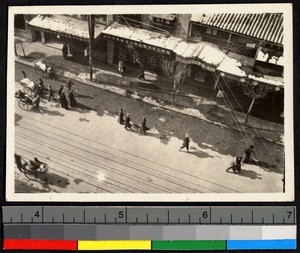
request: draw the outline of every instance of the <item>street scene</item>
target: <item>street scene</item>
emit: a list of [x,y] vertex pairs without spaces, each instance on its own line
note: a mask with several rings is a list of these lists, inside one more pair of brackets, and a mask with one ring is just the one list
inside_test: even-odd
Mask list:
[[284,134],[283,13],[244,14],[200,13],[196,14],[72,15],[15,15],[14,39],[15,69],[14,99],[14,150],[15,158],[14,179],[15,193],[163,193],[167,194],[208,193],[281,193],[285,191],[285,168],[285,157]]

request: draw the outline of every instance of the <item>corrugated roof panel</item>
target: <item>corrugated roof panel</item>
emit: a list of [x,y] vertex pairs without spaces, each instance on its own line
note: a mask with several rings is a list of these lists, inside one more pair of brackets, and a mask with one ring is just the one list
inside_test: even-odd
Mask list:
[[250,13],[246,14],[236,13],[222,13],[208,14],[192,14],[191,21],[216,28],[218,28],[249,36],[260,39],[266,40],[273,43],[282,44],[283,32],[281,28],[283,25],[283,13]]

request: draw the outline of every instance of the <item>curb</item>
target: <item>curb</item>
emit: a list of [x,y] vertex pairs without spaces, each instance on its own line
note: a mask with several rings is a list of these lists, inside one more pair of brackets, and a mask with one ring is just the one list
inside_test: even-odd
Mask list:
[[[193,115],[182,112],[177,110],[173,108],[171,108],[161,105],[153,104],[149,102],[143,101],[142,99],[130,97],[132,99],[134,99],[149,105],[155,106],[161,108],[165,110],[172,111],[187,116],[199,119],[211,124],[213,124],[222,128],[232,130],[246,134],[248,134],[252,136],[257,138],[257,135],[254,134],[246,131],[237,129],[233,127],[217,122],[213,121]],[[66,75],[62,74],[58,74],[58,75],[68,79],[69,78],[77,81],[84,84],[89,85],[102,90],[108,91],[115,94],[122,96],[127,96],[122,94],[113,91],[106,87],[105,86],[107,85],[100,83],[92,82],[88,80],[84,80],[74,77],[70,77]],[[35,65],[34,64],[22,59],[18,58],[17,57],[14,61],[24,65],[33,67]],[[260,138],[279,145],[284,146],[284,143],[271,139],[261,136],[260,137]],[[119,85],[115,85],[119,88],[125,90],[123,91],[130,90],[137,90],[134,88],[128,87],[124,88],[123,86]],[[139,89],[142,90],[151,91],[153,90],[143,89]],[[165,94],[171,94],[166,92]],[[108,84],[110,85],[114,85],[114,84]]]

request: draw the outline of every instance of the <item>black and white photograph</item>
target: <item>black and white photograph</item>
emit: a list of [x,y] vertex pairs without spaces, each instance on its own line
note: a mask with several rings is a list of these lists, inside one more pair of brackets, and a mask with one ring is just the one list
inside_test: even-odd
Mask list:
[[294,197],[293,105],[293,83],[292,4],[250,4],[212,5],[172,5],[84,6],[22,6],[9,8],[8,32],[7,93],[7,127],[6,198],[10,201],[124,201],[183,201],[292,201]]

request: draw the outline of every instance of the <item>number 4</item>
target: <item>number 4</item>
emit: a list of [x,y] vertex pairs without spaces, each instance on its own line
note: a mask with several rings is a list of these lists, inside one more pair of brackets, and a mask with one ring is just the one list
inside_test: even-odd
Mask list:
[[34,215],[35,217],[39,218],[40,217],[39,212],[38,210]]

